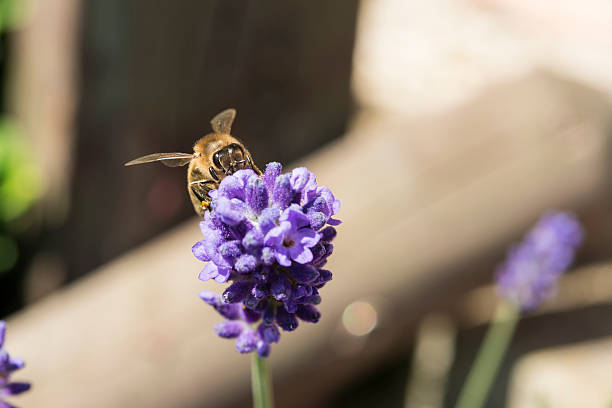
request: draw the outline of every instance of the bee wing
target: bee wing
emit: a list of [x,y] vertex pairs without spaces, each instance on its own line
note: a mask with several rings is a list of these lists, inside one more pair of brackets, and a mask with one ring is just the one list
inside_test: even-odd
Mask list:
[[236,109],[226,109],[215,116],[210,122],[213,129],[216,133],[226,134],[230,134],[231,128],[236,115]]
[[126,166],[141,164],[158,161],[160,161],[165,165],[169,167],[177,167],[182,166],[187,164],[194,158],[194,154],[176,153],[154,153],[130,161],[124,164]]

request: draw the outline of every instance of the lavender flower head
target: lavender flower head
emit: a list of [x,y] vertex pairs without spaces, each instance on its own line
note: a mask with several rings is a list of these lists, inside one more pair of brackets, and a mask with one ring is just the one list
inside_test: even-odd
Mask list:
[[2,400],[4,397],[10,395],[16,395],[28,390],[31,384],[22,382],[11,382],[10,377],[11,373],[23,367],[24,363],[23,359],[11,357],[5,349],[3,348],[6,330],[6,324],[4,321],[0,321],[0,408],[14,408],[12,405]]
[[579,222],[572,214],[564,212],[552,212],[544,215],[527,235],[521,243],[511,248],[504,263],[496,270],[496,278],[498,291],[502,297],[516,304],[523,310],[531,310],[537,307],[544,301],[555,294],[557,278],[566,271],[573,261],[575,252],[582,242],[583,238],[583,230]]
[[280,330],[291,331],[298,327],[298,320],[316,323],[321,316],[315,306],[321,302],[319,291],[332,277],[331,271],[323,269],[333,250],[332,242],[336,235],[335,226],[341,222],[332,217],[339,211],[340,204],[327,187],[317,185],[314,174],[305,168],[298,168],[287,174],[281,174],[282,166],[275,162],[267,164],[264,176],[260,177],[251,169],[241,170],[222,179],[218,189],[210,192],[212,203],[200,225],[204,238],[193,246],[192,250],[197,259],[208,262],[198,276],[201,281],[212,279],[220,283],[231,282],[221,296],[208,291],[202,291],[199,297],[228,320],[214,326],[214,330],[221,338],[236,338],[236,348],[241,354],[256,351],[262,357],[269,356],[271,343],[279,342]]

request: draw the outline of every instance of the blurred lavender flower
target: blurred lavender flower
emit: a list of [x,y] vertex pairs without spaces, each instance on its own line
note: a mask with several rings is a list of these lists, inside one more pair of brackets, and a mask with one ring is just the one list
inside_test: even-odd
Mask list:
[[501,296],[516,304],[523,310],[530,310],[535,308],[555,293],[557,279],[572,263],[575,252],[582,242],[583,238],[583,230],[578,220],[572,214],[564,212],[552,212],[544,215],[519,245],[512,247],[508,253],[506,261],[496,271],[497,288]]
[[10,408],[14,406],[2,400],[2,398],[8,395],[17,395],[30,389],[30,384],[22,382],[10,382],[9,376],[10,378],[11,373],[23,367],[24,363],[23,359],[12,357],[10,357],[7,351],[3,348],[6,330],[6,324],[4,321],[0,321],[0,408]]
[[220,283],[232,282],[220,296],[204,290],[199,296],[228,320],[218,324],[213,328],[219,336],[225,338],[236,338],[236,348],[241,354],[256,351],[262,358],[270,354],[270,344],[280,340],[280,328],[290,332],[298,327],[298,319],[315,324],[321,316],[315,305],[320,303],[319,289],[332,279],[332,273],[323,268],[333,250],[332,242],[336,235],[335,226],[341,222],[332,218],[339,210],[340,204],[327,187],[318,186],[313,173],[304,168],[298,168],[287,174],[281,174],[282,168],[279,163],[268,163],[264,176],[259,178],[252,169],[241,170],[224,178],[216,190],[211,191],[212,203],[200,225],[204,238],[192,247],[195,258],[208,263],[198,276],[201,281],[213,279]]

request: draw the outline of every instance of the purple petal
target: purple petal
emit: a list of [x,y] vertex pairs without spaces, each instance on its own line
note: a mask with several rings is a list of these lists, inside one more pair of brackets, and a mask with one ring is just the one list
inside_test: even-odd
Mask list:
[[234,174],[225,177],[221,182],[219,186],[218,193],[218,199],[224,198],[227,199],[232,199],[237,198],[244,202],[244,184],[242,180]]
[[17,408],[13,405],[8,403],[8,402],[0,400],[0,408]]
[[259,225],[261,230],[264,235],[277,225],[277,223],[280,218],[281,212],[279,208],[275,207],[270,207],[272,208],[267,208],[262,211],[259,217]]
[[245,327],[244,323],[240,321],[227,321],[225,322],[217,323],[213,329],[216,334],[220,337],[225,338],[235,338],[239,336],[243,331]]
[[246,204],[238,199],[234,198],[230,200],[230,199],[224,197],[220,197],[216,202],[215,213],[223,223],[230,226],[234,226],[238,224],[245,219]]
[[220,268],[222,267],[218,268],[218,275],[214,278],[216,282],[220,283],[224,283],[225,282],[229,279],[231,272],[231,268]]
[[298,228],[309,226],[310,222],[307,216],[301,211],[301,207],[297,205],[293,205],[286,210],[281,214],[280,221],[289,221],[294,228],[295,229],[300,229]]
[[216,306],[216,305],[220,304],[219,297],[216,293],[211,292],[207,290],[203,290],[199,292],[199,297],[206,303],[212,306]]
[[329,218],[327,222],[329,225],[336,226],[341,224],[343,222],[337,219]]
[[332,212],[331,206],[323,197],[319,196],[312,202],[308,204],[307,208],[308,212],[320,212],[327,216],[325,217],[328,218],[331,214],[331,210]]
[[236,171],[233,175],[233,176],[237,178],[241,181],[243,186],[246,186],[249,179],[253,177],[253,176],[257,176],[253,170],[249,168],[245,169],[244,169]]
[[6,322],[4,321],[0,321],[0,347],[2,347],[4,343],[5,339],[6,327]]
[[257,346],[257,344],[260,339],[256,332],[250,328],[246,328],[240,335],[236,341],[235,345],[238,352],[243,354],[251,352],[255,350]]
[[329,207],[331,211],[331,215],[335,215],[340,209],[340,204],[339,200],[336,200],[333,194],[329,188],[325,186],[321,186],[317,188],[317,194],[321,197],[327,202]]
[[321,236],[317,232],[310,228],[301,228],[295,233],[294,240],[298,242],[302,245],[309,248],[315,246],[319,241]]
[[295,191],[301,192],[307,184],[310,178],[311,173],[308,169],[304,167],[300,167],[293,170],[290,174],[290,181],[292,189]]
[[[291,259],[300,264],[307,264],[313,260],[313,255],[309,248],[308,248],[296,243],[290,249],[289,247],[289,252]],[[283,266],[289,266],[288,264]]]
[[288,249],[281,246],[278,246],[274,252],[275,258],[280,265],[282,266],[286,266],[287,267],[291,265],[291,259],[289,255],[289,251]]
[[218,276],[218,267],[212,262],[208,262],[201,272],[199,273],[198,278],[198,279],[202,281],[206,281],[210,279],[215,278]]
[[273,228],[265,235],[264,240],[264,244],[267,246],[281,246],[285,237],[292,229],[292,224],[288,221],[282,221],[279,226]]
[[206,255],[205,250],[205,246],[203,241],[198,241],[192,248],[192,252],[196,258],[200,260],[205,262],[210,261],[210,258]]
[[219,231],[206,228],[201,228],[204,236],[204,240],[199,241],[203,243],[203,248],[206,257],[216,264],[221,267],[230,267],[229,263],[219,254],[218,249],[219,246],[224,240]]

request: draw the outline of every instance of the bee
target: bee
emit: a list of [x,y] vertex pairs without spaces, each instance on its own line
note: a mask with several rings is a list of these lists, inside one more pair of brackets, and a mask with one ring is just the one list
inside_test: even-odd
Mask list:
[[193,154],[181,153],[155,153],[144,156],[125,163],[128,166],[159,161],[169,167],[177,167],[189,164],[187,175],[187,189],[195,211],[198,215],[202,216],[211,203],[211,199],[208,194],[211,190],[216,189],[223,178],[234,173],[239,170],[250,168],[261,177],[261,172],[254,163],[251,154],[241,142],[229,134],[236,115],[236,109],[227,109],[216,115],[210,122],[214,133],[210,133],[195,142],[193,149]]

